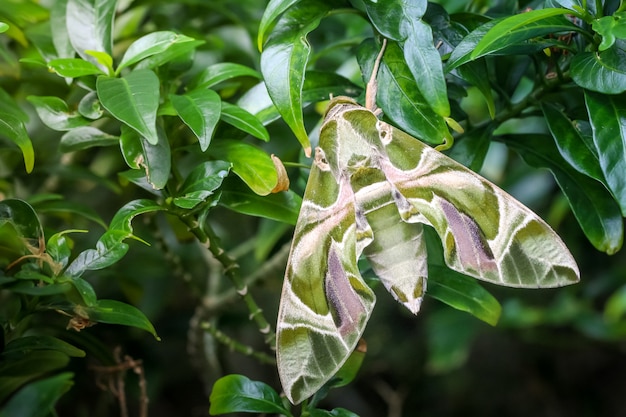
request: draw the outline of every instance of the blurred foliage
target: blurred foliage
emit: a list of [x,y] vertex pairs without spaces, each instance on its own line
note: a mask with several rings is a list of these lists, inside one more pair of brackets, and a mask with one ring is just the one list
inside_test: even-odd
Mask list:
[[[353,383],[323,392],[311,401],[309,415],[377,416],[426,415],[582,416],[626,414],[622,398],[626,369],[626,261],[621,252],[626,201],[626,75],[624,5],[617,1],[512,1],[506,0],[414,2],[426,8],[420,22],[425,38],[394,33],[392,15],[374,13],[366,0],[348,2],[227,0],[165,2],[158,0],[2,0],[0,10],[0,416],[208,415],[209,410],[293,413],[281,397],[271,347],[284,266],[308,171],[302,148],[315,143],[323,106],[308,106],[334,95],[358,96],[376,51],[372,39],[381,34],[396,42],[397,65],[387,69],[378,100],[388,121],[431,144],[455,138],[449,155],[496,182],[545,218],[561,235],[580,265],[582,282],[570,288],[534,292],[483,285],[503,305],[497,328],[427,297],[418,318],[409,315],[378,288],[378,304],[366,331],[367,353]],[[437,76],[423,78],[414,53],[424,47]],[[281,159],[292,182],[289,190],[281,192]],[[246,397],[253,408],[235,408],[236,400]],[[404,7],[402,1],[389,1],[389,7]],[[256,404],[265,395],[272,406]],[[451,131],[457,121],[465,133]]]

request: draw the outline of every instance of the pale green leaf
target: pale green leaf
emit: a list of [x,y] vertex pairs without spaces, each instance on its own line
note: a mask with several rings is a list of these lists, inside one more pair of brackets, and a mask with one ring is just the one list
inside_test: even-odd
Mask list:
[[95,51],[112,55],[112,27],[117,0],[67,0],[66,19],[66,25],[70,41],[76,52],[84,59],[92,62],[100,67],[104,72],[109,73],[109,66],[103,64],[94,58],[93,54],[90,54],[86,51]]
[[28,96],[27,99],[34,107],[43,123],[50,128],[59,131],[67,131],[79,127],[88,125],[90,121],[84,118],[78,113],[74,111],[70,111],[64,100],[54,96]]
[[102,70],[94,64],[83,59],[71,58],[61,58],[59,59],[55,59],[48,62],[48,67],[62,77],[75,78],[90,75],[99,75],[104,74]]

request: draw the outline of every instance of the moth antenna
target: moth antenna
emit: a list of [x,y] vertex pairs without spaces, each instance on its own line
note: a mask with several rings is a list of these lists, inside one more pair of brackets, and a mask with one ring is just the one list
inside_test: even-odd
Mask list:
[[387,42],[385,37],[382,42],[382,47],[376,58],[370,79],[369,80],[366,87],[366,100],[365,107],[376,114],[380,114],[380,110],[376,108],[377,81],[376,79],[380,63],[383,57]]

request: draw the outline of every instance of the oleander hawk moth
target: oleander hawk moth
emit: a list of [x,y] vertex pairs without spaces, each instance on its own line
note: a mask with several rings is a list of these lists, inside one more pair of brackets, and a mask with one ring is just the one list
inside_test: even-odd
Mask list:
[[[489,181],[409,135],[379,119],[375,110],[372,91],[368,91],[369,102],[366,109],[347,97],[337,97],[331,100],[325,115],[294,235],[282,290],[277,326],[277,361],[280,378],[287,397],[295,404],[312,395],[339,370],[355,347],[364,330],[375,303],[375,295],[361,277],[357,264],[359,257],[364,254],[373,270],[393,297],[414,313],[418,313],[426,289],[427,273],[427,252],[423,231],[425,225],[433,228],[440,237],[447,266],[455,271],[500,285],[529,288],[559,287],[579,281],[578,268],[572,256],[557,234],[536,214]],[[367,90],[374,90],[377,64]]]

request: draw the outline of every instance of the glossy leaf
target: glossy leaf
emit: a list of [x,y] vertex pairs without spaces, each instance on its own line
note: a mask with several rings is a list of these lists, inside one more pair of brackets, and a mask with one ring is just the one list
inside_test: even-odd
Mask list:
[[44,417],[48,416],[61,396],[70,389],[73,384],[73,373],[66,372],[30,383],[26,385],[22,388],[4,404],[1,410],[3,416],[15,416]]
[[138,328],[146,331],[150,333],[158,340],[160,340],[153,325],[144,314],[140,310],[133,306],[119,301],[102,299],[97,301],[95,305],[81,308],[81,315],[83,311],[89,320],[102,323],[124,325]]
[[221,140],[212,144],[208,151],[211,156],[216,159],[232,163],[232,171],[238,176],[257,194],[264,196],[270,193],[278,183],[278,177],[274,164],[269,155],[259,148],[244,142],[229,140]]
[[203,202],[208,198],[215,194],[215,192],[221,185],[224,179],[228,174],[231,167],[230,163],[222,161],[208,161],[202,163],[197,166],[190,172],[173,201],[176,206],[187,209],[191,209]]
[[99,75],[104,74],[102,70],[99,67],[92,63],[83,59],[71,58],[62,58],[58,59],[55,59],[48,62],[48,67],[62,77],[75,78],[91,75]]
[[229,182],[229,186],[222,189],[219,204],[236,212],[248,215],[266,218],[293,225],[295,224],[297,219],[302,200],[300,196],[291,190],[278,193],[273,193],[263,196],[253,192],[245,186],[236,186]]
[[598,157],[598,153],[596,149],[588,146],[587,142],[583,139],[580,131],[576,129],[572,122],[569,118],[553,105],[549,103],[542,103],[541,107],[550,131],[560,153],[567,162],[578,171],[600,182],[604,183],[604,176],[600,168]]
[[64,269],[67,265],[71,255],[70,241],[65,235],[69,233],[87,232],[84,230],[67,230],[55,234],[49,238],[46,247],[46,251],[50,256],[54,262]]
[[78,112],[85,117],[89,119],[96,120],[103,116],[104,111],[101,106],[96,91],[89,91],[80,101],[78,107]]
[[226,102],[221,102],[221,119],[235,127],[260,139],[265,141],[269,141],[269,134],[258,118],[248,112],[240,107]]
[[59,131],[67,131],[82,126],[88,125],[90,121],[84,118],[76,112],[70,112],[66,103],[60,98],[52,96],[47,97],[41,96],[29,96],[27,99],[35,108],[40,118],[49,128]]
[[446,118],[450,113],[445,82],[440,55],[434,45],[431,28],[422,19],[428,3],[424,0],[416,1],[394,0],[383,2],[365,1],[366,10],[377,30],[389,38],[400,42],[405,62],[415,82],[416,87],[435,113]]
[[210,403],[209,413],[212,415],[218,415],[237,412],[266,413],[280,414],[291,417],[291,413],[282,404],[282,400],[275,390],[266,384],[258,381],[253,381],[242,375],[231,374],[223,377],[216,381],[214,385],[209,399]]
[[113,116],[133,129],[142,136],[152,145],[156,145],[159,140],[156,128],[156,117],[159,104],[159,81],[155,73],[150,70],[135,70],[123,78],[111,78],[102,76],[97,79],[97,91],[100,102],[105,109],[110,112]]
[[302,92],[305,72],[311,49],[306,37],[331,10],[331,6],[320,0],[312,0],[296,4],[284,13],[277,23],[271,35],[261,56],[261,70],[270,96],[281,116],[294,133],[302,146],[306,155],[310,157],[311,149],[310,142],[304,125],[302,111]]
[[501,311],[501,307],[498,301],[487,291],[483,287],[470,277],[450,270],[443,266],[429,265],[429,276],[433,277],[429,280],[428,293],[430,296],[443,302],[458,310],[464,311],[489,324],[495,326],[499,319]]
[[0,22],[0,33],[4,33],[5,32],[9,29],[9,25],[4,22]]
[[119,137],[111,135],[91,126],[82,126],[73,129],[64,134],[61,138],[59,148],[61,152],[72,152],[98,146],[111,146],[119,144]]
[[592,27],[595,32],[602,36],[602,41],[598,48],[600,52],[608,49],[615,44],[616,39],[626,39],[626,12],[622,11],[616,13],[611,16],[604,16],[592,22]]
[[609,96],[585,91],[585,101],[590,121],[593,131],[593,137],[599,158],[600,166],[610,190],[621,209],[622,216],[626,217],[626,105],[624,101],[624,93],[620,96]]
[[126,51],[116,70],[116,74],[119,74],[122,69],[133,65],[142,60],[154,55],[162,53],[174,45],[177,44],[195,41],[193,38],[180,34],[169,31],[156,31],[143,36],[132,43]]
[[50,7],[50,25],[56,29],[51,32],[52,36],[52,40],[59,58],[73,58],[75,54],[75,51],[70,41],[67,28],[66,12],[68,0],[56,0]]
[[211,141],[216,126],[220,117],[222,105],[221,100],[218,94],[212,90],[208,89],[198,89],[181,96],[177,95],[171,95],[170,99],[177,113],[186,125],[191,129],[198,139],[203,153],[207,149]]
[[249,67],[240,64],[232,63],[217,63],[206,68],[194,79],[191,85],[193,89],[206,88],[210,88],[224,81],[239,77],[251,77],[261,79],[261,74],[257,71]]
[[615,45],[604,52],[583,52],[576,54],[572,60],[571,67],[571,74],[572,78],[577,85],[586,89],[606,94],[619,94],[626,91],[626,51]]
[[[377,93],[377,103],[394,123],[410,134],[430,143],[440,144],[453,139],[443,118],[434,112],[416,87],[415,82],[407,65],[404,60],[402,51],[396,43],[389,42],[381,63],[377,79],[379,86]],[[364,43],[359,51],[360,60],[370,59],[361,63],[364,74],[370,74],[373,66],[373,58],[378,53],[378,49],[373,42]]]
[[67,0],[66,17],[66,25],[70,41],[76,52],[84,59],[97,65],[107,74],[109,70],[108,65],[104,65],[86,51],[92,51],[101,52],[112,55],[112,29],[113,21],[117,0]]
[[26,172],[31,173],[34,167],[34,150],[23,121],[19,118],[12,114],[0,112],[0,137],[6,137],[19,147],[23,155]]
[[85,351],[74,346],[56,337],[44,335],[40,335],[38,336],[26,336],[14,339],[7,344],[2,354],[5,357],[10,357],[15,354],[18,355],[22,355],[26,352],[33,351],[52,350],[61,352],[71,357],[85,357],[86,355]]
[[579,30],[579,28],[563,16],[572,12],[570,10],[561,8],[546,8],[544,9],[532,10],[512,16],[500,20],[487,31],[471,53],[471,59],[476,59],[479,57],[496,52],[507,47],[512,44],[543,36],[549,34]]
[[274,27],[277,19],[287,10],[292,6],[302,0],[270,0],[264,11],[259,27],[259,32],[257,38],[257,44],[259,51],[263,51],[263,46],[270,30]]
[[523,159],[532,166],[538,168],[547,168],[552,172],[561,189],[567,198],[574,214],[584,233],[595,248],[608,254],[612,254],[618,251],[623,243],[623,223],[619,207],[602,184],[578,172],[565,161],[550,138],[534,135],[525,135],[518,137],[503,137],[502,140],[511,148],[519,152]]
[[38,245],[44,238],[43,229],[36,212],[31,205],[25,201],[17,199],[5,199],[0,202],[0,225],[7,223],[13,226],[21,238],[27,239],[34,245]]

